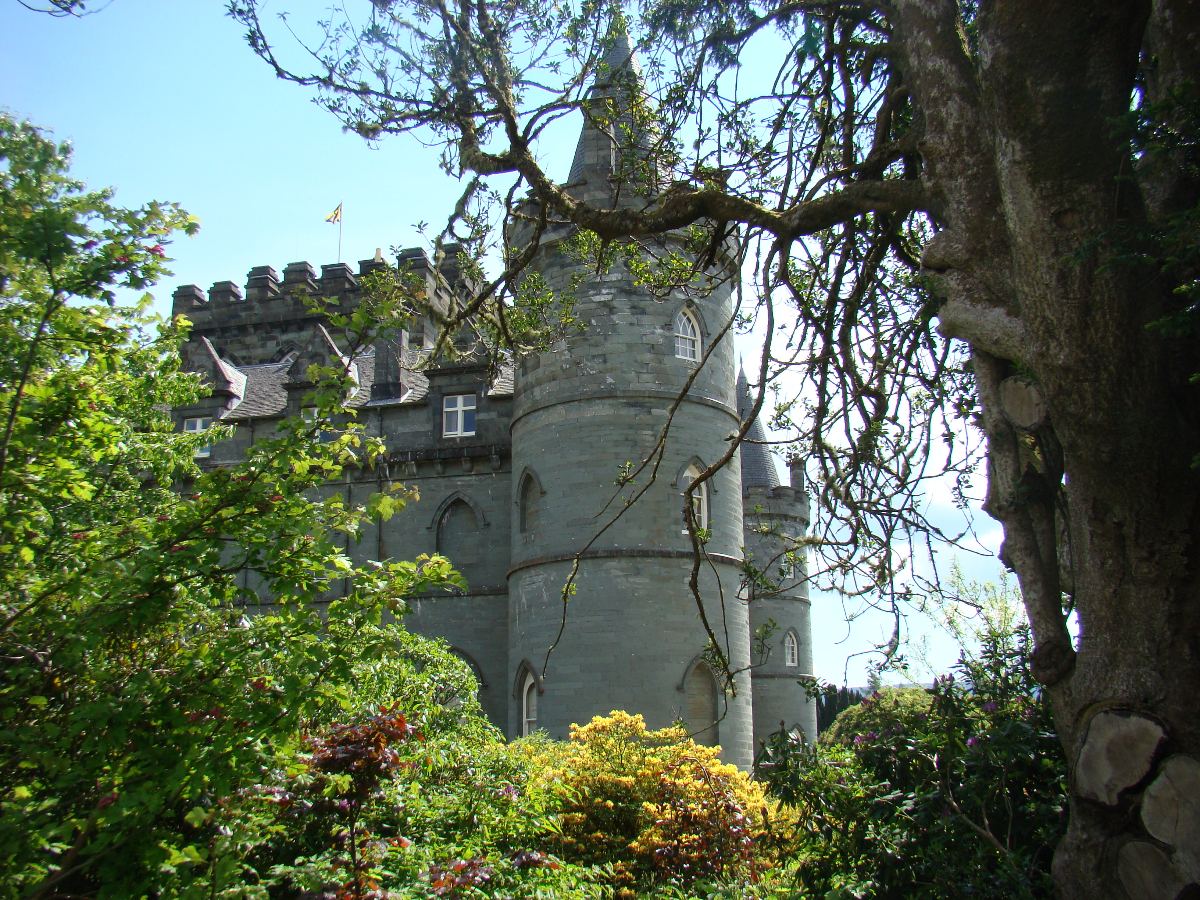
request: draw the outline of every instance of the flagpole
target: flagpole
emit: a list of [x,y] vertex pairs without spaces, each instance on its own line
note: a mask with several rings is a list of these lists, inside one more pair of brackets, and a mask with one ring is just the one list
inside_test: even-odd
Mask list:
[[325,217],[325,221],[332,224],[335,223],[338,225],[338,249],[337,262],[340,266],[342,254],[343,218],[343,214],[344,196],[334,211]]

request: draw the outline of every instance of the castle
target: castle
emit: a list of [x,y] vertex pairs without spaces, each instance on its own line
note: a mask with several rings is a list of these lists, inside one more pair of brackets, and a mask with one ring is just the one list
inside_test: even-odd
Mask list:
[[[349,360],[303,297],[319,293],[338,312],[357,303],[359,277],[384,264],[378,254],[358,267],[291,263],[279,274],[268,265],[251,269],[245,289],[230,281],[216,282],[207,293],[190,284],[174,290],[172,311],[193,321],[184,363],[210,381],[212,395],[175,412],[180,429],[200,432],[215,420],[236,425],[233,437],[204,451],[204,467],[235,461],[285,417],[301,415],[309,365],[343,360],[359,386],[348,404],[369,433],[384,440],[387,456],[375,468],[349,469],[330,488],[354,503],[398,480],[419,489],[420,499],[401,515],[367,529],[360,543],[347,540],[347,553],[360,561],[443,553],[467,579],[466,592],[414,597],[405,624],[413,632],[445,639],[476,673],[484,712],[511,738],[539,729],[564,739],[570,726],[617,708],[642,714],[654,729],[682,719],[702,742],[721,745],[724,760],[749,768],[758,741],[783,726],[816,737],[816,709],[796,679],[812,673],[809,609],[803,558],[792,551],[810,521],[802,465],[791,463],[789,484],[781,484],[760,423],[754,421],[738,454],[696,493],[693,508],[710,535],[698,583],[707,616],[738,676],[735,695],[723,690],[703,657],[708,639],[688,584],[693,554],[683,515],[683,491],[695,476],[724,453],[751,406],[748,384],[736,369],[732,340],[713,341],[732,314],[730,283],[697,295],[652,296],[620,263],[604,274],[589,270],[557,248],[562,232],[544,236],[536,268],[558,290],[575,278],[579,332],[544,351],[521,356],[496,374],[471,354],[450,363],[426,358],[437,334],[428,318]],[[612,173],[619,162],[613,134],[586,123],[566,188],[593,203],[612,201]],[[639,463],[655,444],[673,405],[698,367],[699,371],[675,411],[656,478],[637,503],[597,538],[625,463]],[[436,270],[421,250],[405,250],[397,262],[425,280],[428,302],[445,305],[460,282],[449,261]],[[637,63],[625,40],[610,53],[611,72]],[[563,619],[561,590],[578,558],[576,589]]]

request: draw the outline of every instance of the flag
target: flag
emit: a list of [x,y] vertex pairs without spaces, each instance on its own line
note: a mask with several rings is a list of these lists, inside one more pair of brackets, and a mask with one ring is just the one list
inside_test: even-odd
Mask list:
[[336,209],[331,213],[325,217],[325,221],[329,223],[340,223],[342,219],[342,203],[340,202]]

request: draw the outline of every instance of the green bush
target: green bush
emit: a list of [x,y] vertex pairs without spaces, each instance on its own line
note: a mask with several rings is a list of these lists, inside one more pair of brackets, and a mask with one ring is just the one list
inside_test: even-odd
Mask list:
[[601,872],[563,862],[542,850],[550,831],[548,815],[529,787],[529,756],[513,750],[482,717],[474,697],[476,685],[468,667],[442,645],[416,638],[394,627],[388,632],[402,650],[388,665],[372,664],[368,678],[381,697],[407,697],[407,708],[397,701],[345,714],[343,720],[319,726],[285,767],[266,773],[261,783],[193,811],[191,836],[198,858],[177,862],[162,895],[200,898],[214,896],[377,898],[489,897],[530,898],[552,896],[601,897]]
[[[993,594],[983,603],[984,623],[973,632],[978,651],[964,652],[954,674],[938,679],[931,690],[882,691],[839,716],[836,729],[818,745],[807,745],[777,734],[759,756],[759,772],[793,817],[790,831],[776,830],[782,853],[794,860],[798,885],[818,896],[874,898],[1050,898],[1053,894],[1050,871],[1052,853],[1066,826],[1066,764],[1046,700],[1027,669],[1028,627],[1014,613],[1016,599]],[[977,599],[981,586],[969,586]]]
[[[352,423],[330,441],[314,440],[321,422],[341,413],[351,380],[344,368],[311,366],[317,422],[288,421],[237,465],[200,472],[193,457],[200,447],[229,436],[228,426],[203,435],[177,434],[169,410],[196,401],[200,378],[180,371],[178,348],[186,321],[162,322],[147,313],[149,296],[132,307],[119,307],[117,288],[143,290],[163,274],[171,234],[195,231],[196,221],[169,203],[127,210],[113,205],[111,191],[90,191],[69,176],[69,150],[33,126],[0,114],[0,554],[0,816],[0,897],[216,895],[257,889],[244,860],[259,843],[257,817],[236,815],[252,806],[256,787],[301,764],[302,735],[364,706],[362,697],[387,686],[403,697],[467,683],[454,674],[437,687],[405,670],[405,659],[443,653],[397,628],[379,626],[384,615],[403,612],[405,595],[463,583],[441,557],[356,567],[344,551],[345,538],[401,510],[410,494],[389,489],[356,506],[336,496],[314,501],[315,490],[349,465],[370,466],[384,448]],[[408,320],[399,298],[371,298],[341,321],[345,343],[355,348],[382,325],[401,326]],[[249,572],[276,601],[267,613],[248,615],[262,601],[245,583]],[[445,731],[461,714],[421,708],[431,729]]]
[[849,746],[856,740],[874,740],[876,736],[890,732],[897,728],[911,727],[922,714],[927,715],[932,702],[930,692],[918,687],[889,688],[876,691],[857,704],[849,707],[839,714],[830,728],[819,737],[822,743]]

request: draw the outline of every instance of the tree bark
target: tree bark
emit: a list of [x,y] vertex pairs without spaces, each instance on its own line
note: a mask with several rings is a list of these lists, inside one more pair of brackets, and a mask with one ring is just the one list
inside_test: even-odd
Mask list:
[[[940,206],[944,229],[924,255],[946,294],[941,329],[971,343],[989,459],[988,511],[1005,527],[1003,559],[1019,578],[1035,637],[1033,671],[1050,695],[1072,777],[1070,828],[1053,861],[1058,891],[1068,898],[1174,898],[1200,889],[1198,830],[1175,819],[1195,814],[1196,798],[1176,798],[1200,757],[1200,584],[1196,575],[1200,530],[1199,479],[1191,460],[1198,447],[1197,396],[1187,377],[1199,368],[1193,338],[1182,340],[1148,326],[1166,314],[1170,288],[1151,268],[1115,264],[1118,226],[1140,224],[1195,202],[1195,186],[1170,165],[1132,179],[1138,165],[1114,124],[1129,108],[1143,48],[1155,67],[1148,86],[1161,94],[1197,75],[1196,5],[1138,2],[1013,2],[985,4],[978,19],[979,51],[973,60],[956,29],[956,5],[942,0],[900,0],[895,21],[908,81],[923,118],[924,185]],[[1046,415],[1033,422],[1006,415],[999,385],[1015,374],[1035,380]],[[1064,612],[1059,558],[1068,559],[1079,634],[1073,643]]]

